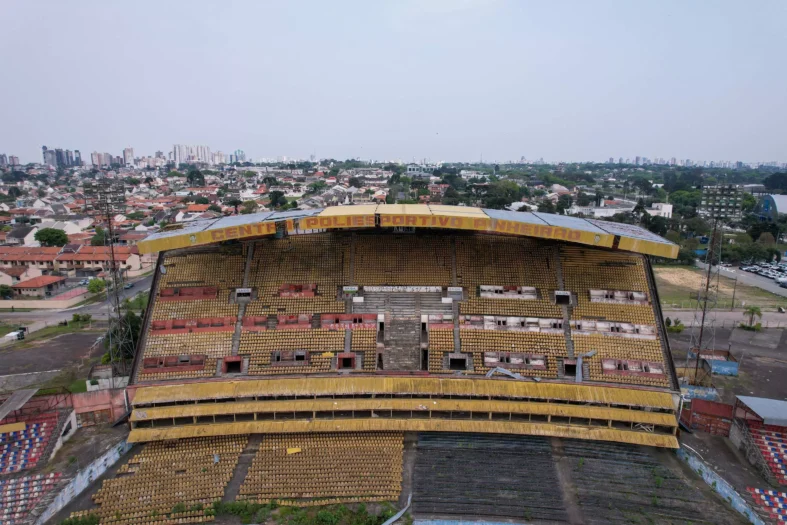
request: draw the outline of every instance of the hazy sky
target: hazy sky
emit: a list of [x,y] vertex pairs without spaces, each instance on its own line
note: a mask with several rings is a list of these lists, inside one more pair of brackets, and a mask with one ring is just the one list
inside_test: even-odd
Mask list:
[[510,159],[585,160],[641,156],[739,160],[787,160],[787,2],[781,0],[748,2],[739,0],[503,1],[447,0],[357,1],[126,1],[2,0],[0,39],[0,152],[19,156],[23,162],[41,160],[40,145],[81,150],[84,159],[94,150],[121,154],[122,147],[133,146],[137,155],[171,151],[173,144],[204,144],[228,153],[240,147],[253,158],[282,155],[345,158],[460,160],[506,160]]

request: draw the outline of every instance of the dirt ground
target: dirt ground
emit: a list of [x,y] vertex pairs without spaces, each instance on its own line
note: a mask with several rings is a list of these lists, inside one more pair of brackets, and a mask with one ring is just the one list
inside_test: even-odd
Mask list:
[[104,352],[101,348],[96,348],[91,354],[90,350],[99,334],[92,332],[81,332],[61,335],[51,339],[31,342],[29,347],[18,347],[14,346],[0,351],[0,375],[35,372],[64,368],[73,363],[78,363],[81,359],[99,356]]
[[[688,307],[693,297],[695,299],[703,281],[704,274],[700,269],[665,267],[655,267],[654,274],[662,303],[681,305],[685,303],[684,307]],[[772,293],[757,287],[744,284],[739,281],[736,286],[735,280],[722,276],[719,279],[718,294],[717,298],[720,304],[731,304],[734,292],[736,306],[742,302],[749,304],[755,304],[763,308],[774,309],[778,306],[786,306],[787,298]]]
[[[787,375],[787,330],[779,329],[771,329],[756,333],[739,330],[717,329],[715,335],[715,348],[730,351],[739,362],[739,373],[738,377],[714,375],[712,380],[718,391],[722,402],[733,404],[736,395],[743,395],[763,397],[774,399],[787,400],[787,389],[783,380]],[[668,334],[673,357],[676,366],[685,366],[687,349],[689,348],[690,334],[687,330],[680,334]]]

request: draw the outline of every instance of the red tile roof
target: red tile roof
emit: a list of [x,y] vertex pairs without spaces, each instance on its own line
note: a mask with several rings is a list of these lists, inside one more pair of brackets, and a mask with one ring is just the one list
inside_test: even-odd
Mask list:
[[1,272],[13,277],[19,277],[23,274],[28,270],[28,266],[14,266],[16,267],[4,268],[0,268],[0,272]]
[[188,213],[189,212],[204,212],[208,210],[209,206],[210,205],[202,204],[190,204],[187,208]]
[[40,276],[14,285],[13,284],[12,288],[19,289],[21,288],[26,289],[34,289],[41,288],[45,286],[59,282],[65,281],[65,277],[51,276]]

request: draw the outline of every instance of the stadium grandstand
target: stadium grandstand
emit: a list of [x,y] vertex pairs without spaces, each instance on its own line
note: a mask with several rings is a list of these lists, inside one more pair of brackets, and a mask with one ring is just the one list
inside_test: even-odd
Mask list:
[[[608,479],[608,491],[617,490],[610,465],[625,457],[632,478],[655,469],[658,454],[676,448],[680,397],[648,255],[676,257],[676,245],[635,226],[553,215],[431,205],[362,205],[303,211],[269,212],[174,225],[138,243],[141,253],[160,253],[129,389],[131,440],[143,448],[93,497],[103,522],[134,523],[183,503],[176,523],[197,523],[213,518],[201,506],[217,499],[309,505],[406,500],[412,493],[414,511],[446,515],[452,507],[430,480],[450,472],[435,467],[477,443],[475,454],[488,458],[506,449],[523,469],[514,480],[531,468],[545,471],[543,491],[557,480],[552,456],[585,457],[599,468],[581,475]],[[534,505],[545,520],[566,521],[559,487],[555,492],[490,508],[489,501],[455,506],[457,513],[523,518]],[[604,518],[598,492],[579,494],[600,522],[627,522],[622,514]],[[419,448],[411,484],[403,472],[403,450],[408,442]],[[688,490],[675,477],[675,495]],[[152,492],[140,509],[138,494]],[[522,492],[533,483],[523,479]]]

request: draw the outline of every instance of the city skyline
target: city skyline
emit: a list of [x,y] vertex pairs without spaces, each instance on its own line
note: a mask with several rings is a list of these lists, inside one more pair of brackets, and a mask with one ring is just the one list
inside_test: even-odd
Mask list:
[[[787,40],[783,27],[787,8],[782,1],[766,1],[750,5],[725,0],[709,4],[669,1],[656,3],[568,2],[559,4],[506,1],[354,2],[301,4],[240,2],[229,5],[207,2],[65,4],[49,1],[34,4],[13,0],[4,5],[5,18],[12,21],[0,36],[0,61],[20,80],[0,85],[5,120],[14,124],[0,129],[0,149],[28,161],[38,159],[40,143],[81,145],[83,151],[109,151],[118,154],[131,143],[137,152],[152,152],[166,144],[206,144],[223,151],[244,150],[250,158],[279,156],[352,158],[449,159],[461,161],[531,158],[572,161],[641,156],[758,161],[785,160],[785,144],[779,124],[787,118],[787,99],[782,92],[787,73],[780,65]],[[74,61],[84,64],[124,62],[128,76],[76,81]],[[44,62],[51,82],[36,80]]]

